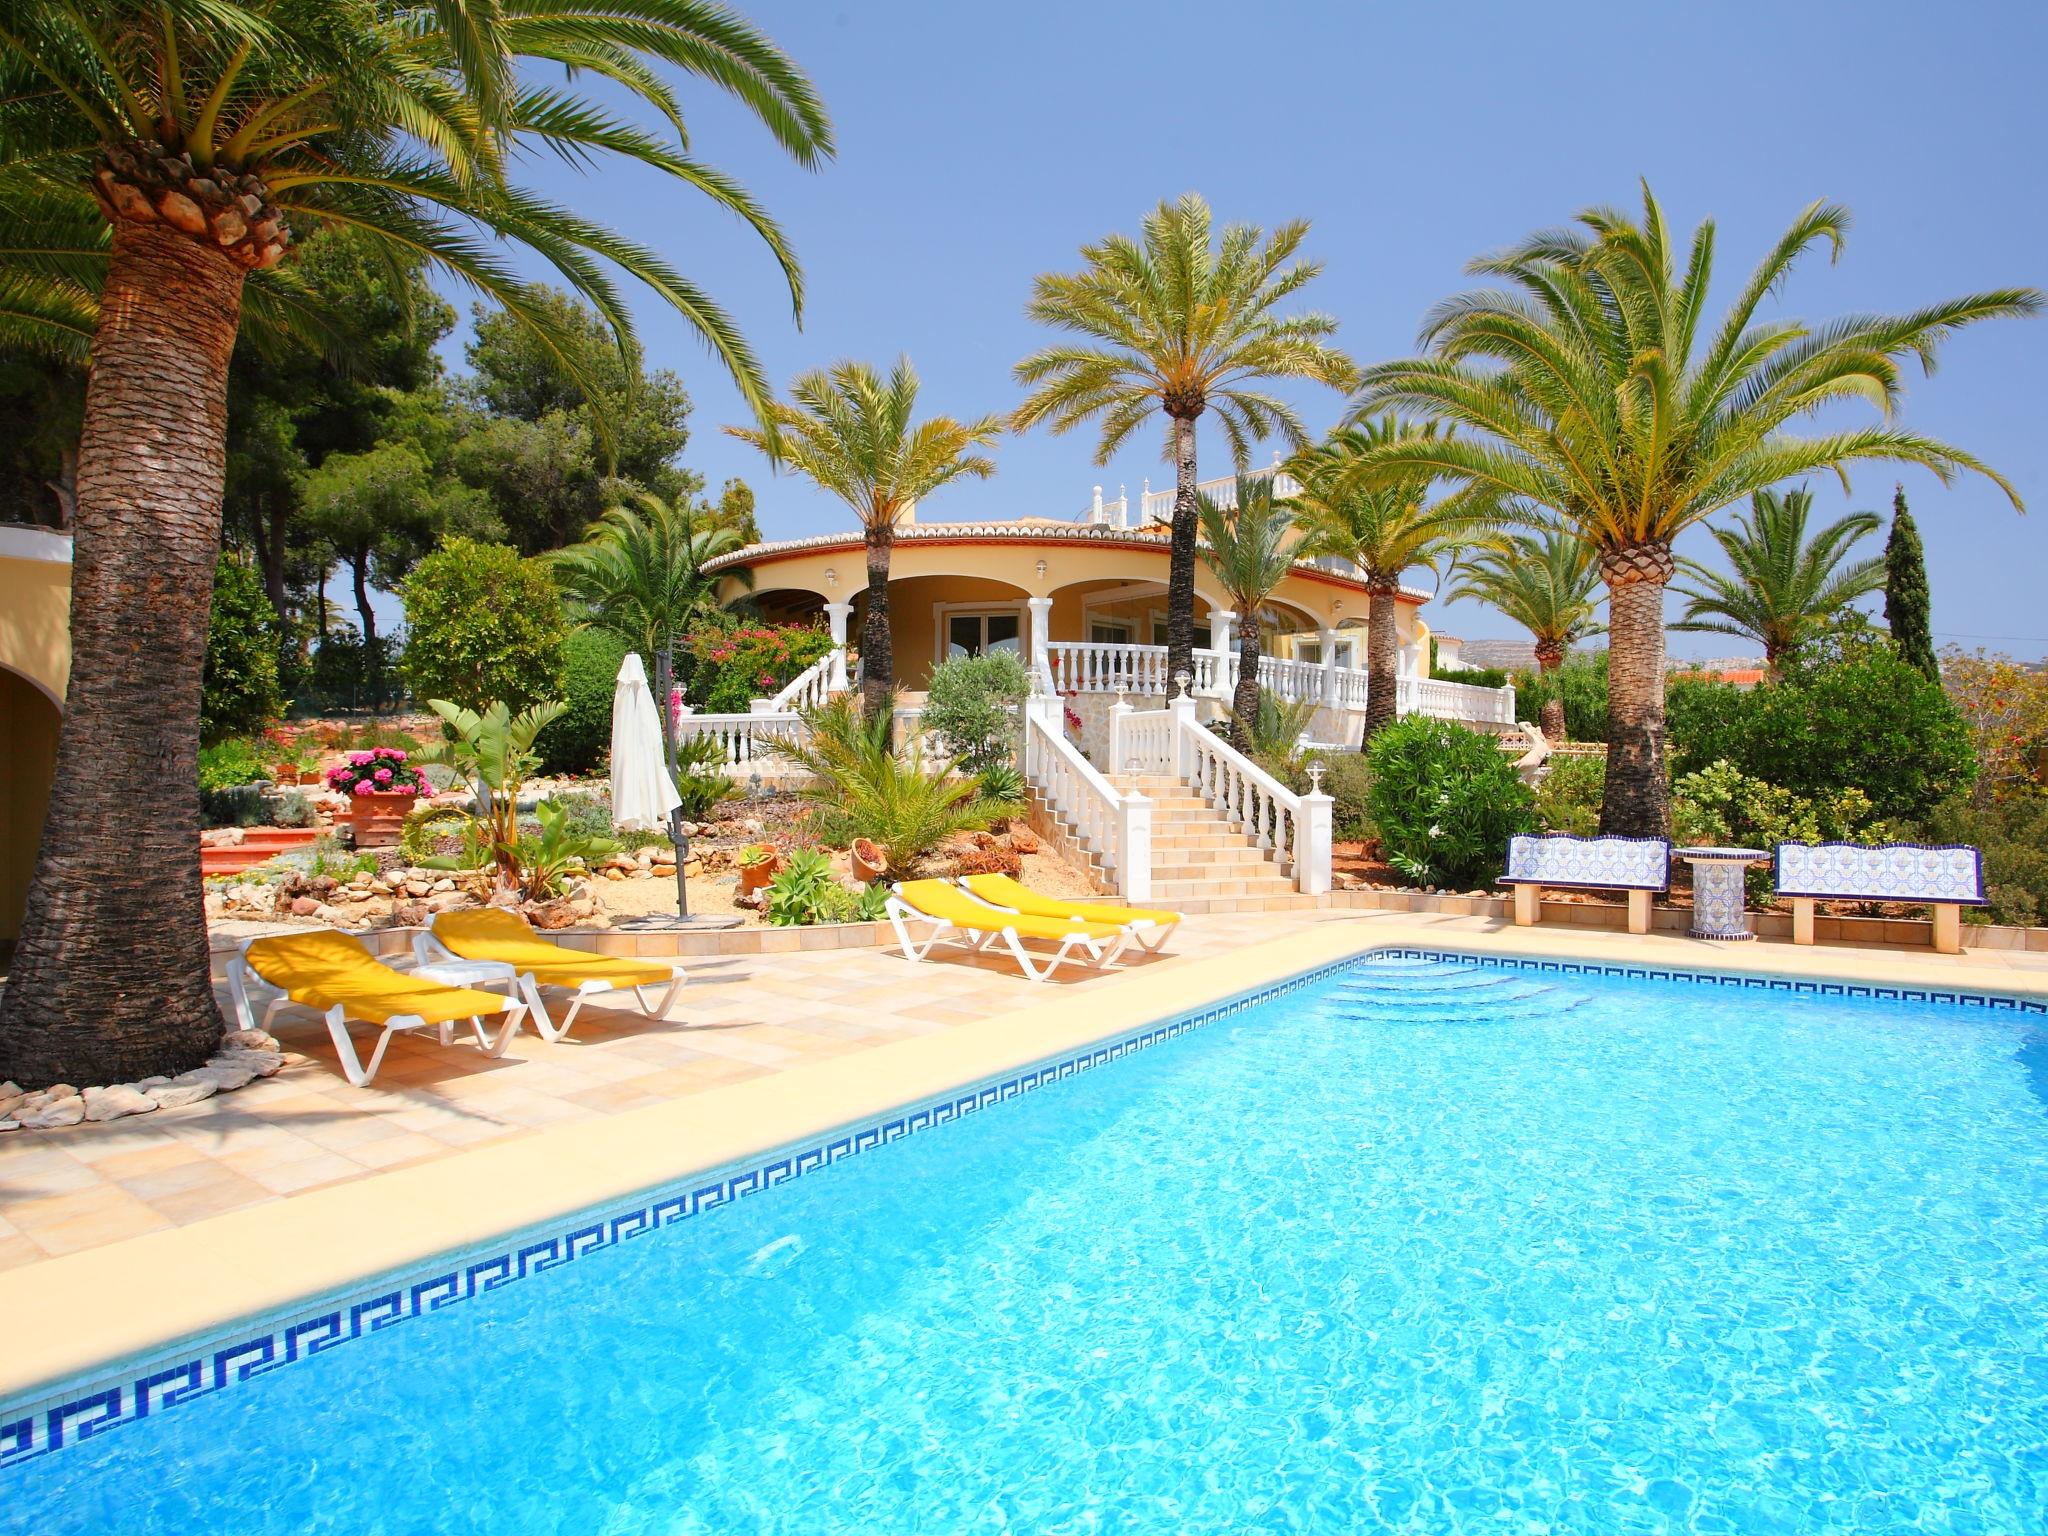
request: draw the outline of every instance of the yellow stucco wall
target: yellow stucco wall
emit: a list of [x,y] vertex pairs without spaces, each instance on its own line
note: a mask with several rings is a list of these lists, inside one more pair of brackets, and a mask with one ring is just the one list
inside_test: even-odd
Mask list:
[[[891,607],[899,668],[905,688],[922,686],[907,669],[913,663],[927,667],[934,647],[933,602],[1016,601],[1032,596],[1052,596],[1051,637],[1058,642],[1086,640],[1084,612],[1088,597],[1139,584],[1165,585],[1168,558],[1164,547],[1062,542],[1038,537],[1005,541],[1000,535],[929,536],[942,525],[921,525],[922,537],[900,539],[893,550]],[[753,564],[757,593],[805,592],[829,602],[856,602],[865,585],[864,555],[857,542],[841,546],[771,554]],[[1286,627],[1305,630],[1359,626],[1365,623],[1367,596],[1354,585],[1300,571],[1287,579],[1274,598]],[[1197,566],[1198,623],[1222,597],[1205,565]],[[1400,603],[1398,626],[1405,643],[1415,628],[1417,603]],[[737,582],[726,583],[726,596],[738,596],[743,590]],[[1150,635],[1135,634],[1138,643],[1150,643]]]
[[0,527],[0,740],[6,743],[0,753],[0,945],[18,938],[55,765],[61,701],[67,687],[70,662],[69,612],[70,586],[70,539],[40,530]]
[[69,540],[40,530],[0,528],[0,666],[29,678],[54,699],[62,700],[67,685],[70,662],[69,614],[70,586]]

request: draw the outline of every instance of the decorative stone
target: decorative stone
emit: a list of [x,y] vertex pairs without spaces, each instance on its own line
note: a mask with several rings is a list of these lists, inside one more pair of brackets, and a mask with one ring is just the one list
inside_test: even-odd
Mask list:
[[469,896],[457,890],[450,889],[429,896],[423,904],[427,912],[433,914],[464,908],[473,904]]
[[165,1085],[171,1081],[168,1076],[160,1075],[155,1075],[139,1080],[137,1084],[138,1088],[145,1090]]
[[430,887],[429,894],[440,894],[456,890],[456,883],[452,878],[443,877],[434,881]]
[[247,1085],[257,1074],[253,1069],[244,1066],[219,1064],[217,1059],[180,1075],[172,1081],[178,1086],[209,1081],[217,1091],[233,1091]]
[[273,1036],[261,1029],[231,1030],[224,1033],[221,1039],[222,1052],[249,1051],[277,1051],[282,1049],[280,1042]]
[[160,1109],[175,1109],[210,1098],[218,1091],[216,1084],[210,1080],[190,1083],[169,1082],[149,1089],[148,1096]]
[[108,1087],[88,1087],[82,1096],[84,1120],[95,1122],[104,1122],[132,1115],[154,1112],[159,1106],[137,1087],[129,1085],[115,1085]]
[[1028,828],[1021,825],[1012,825],[1008,834],[1011,848],[1021,854],[1032,854],[1040,852],[1043,846],[1041,839]]
[[46,1102],[80,1094],[80,1090],[76,1087],[67,1083],[60,1082],[51,1085],[40,1092]]
[[43,1107],[24,1113],[17,1112],[16,1118],[22,1127],[30,1129],[56,1129],[78,1124],[85,1119],[86,1107],[84,1097],[72,1092],[67,1096],[50,1099]]
[[290,914],[300,917],[311,917],[319,911],[321,904],[318,900],[310,896],[300,896],[293,899],[290,905]]
[[233,1071],[248,1070],[261,1079],[275,1076],[284,1066],[284,1057],[280,1050],[256,1050],[244,1049],[222,1053],[211,1060],[207,1066]]

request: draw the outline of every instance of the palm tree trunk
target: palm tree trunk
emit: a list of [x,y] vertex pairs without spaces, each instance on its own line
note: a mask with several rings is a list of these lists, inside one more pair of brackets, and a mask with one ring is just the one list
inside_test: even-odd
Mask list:
[[[1567,739],[1566,716],[1561,692],[1547,692],[1540,714],[1539,726],[1546,740],[1556,744]],[[1546,642],[1539,642],[1535,649],[1535,658],[1541,677],[1552,680],[1561,668],[1564,652],[1563,647]]]
[[1397,625],[1397,583],[1369,579],[1367,645],[1368,695],[1360,750],[1369,747],[1374,736],[1397,718],[1399,637]]
[[164,225],[116,220],[96,331],[80,451],[71,609],[72,666],[47,817],[13,968],[0,1008],[0,1076],[28,1085],[121,1083],[196,1067],[215,1049],[225,1026],[213,992],[199,865],[198,724],[212,580],[220,542],[228,368],[238,322],[243,273],[226,255]]
[[1233,695],[1233,717],[1230,724],[1230,740],[1239,751],[1249,753],[1252,745],[1251,724],[1256,720],[1260,702],[1259,675],[1262,643],[1257,620],[1257,606],[1237,608],[1239,672]]
[[1609,683],[1610,732],[1601,831],[1605,835],[1663,838],[1669,834],[1668,787],[1664,749],[1665,707],[1664,684],[1665,640],[1663,597],[1675,564],[1669,546],[1660,543],[1602,552],[1601,574],[1609,589],[1610,672]]
[[887,708],[894,691],[894,682],[888,587],[894,536],[894,520],[869,522],[865,532],[867,599],[862,628],[862,700],[864,714],[871,719]]
[[1199,520],[1197,478],[1195,417],[1170,416],[1176,471],[1176,492],[1172,518],[1167,603],[1167,677],[1170,698],[1173,690],[1172,679],[1181,674],[1193,675],[1195,577]]

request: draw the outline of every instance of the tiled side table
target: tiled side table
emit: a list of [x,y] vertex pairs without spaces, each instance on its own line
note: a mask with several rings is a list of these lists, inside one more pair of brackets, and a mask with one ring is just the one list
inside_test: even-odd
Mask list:
[[1689,861],[1693,872],[1693,917],[1690,931],[1693,937],[1725,941],[1747,941],[1755,937],[1746,908],[1743,872],[1749,864],[1769,861],[1769,853],[1757,849],[1697,846],[1674,849],[1674,856]]

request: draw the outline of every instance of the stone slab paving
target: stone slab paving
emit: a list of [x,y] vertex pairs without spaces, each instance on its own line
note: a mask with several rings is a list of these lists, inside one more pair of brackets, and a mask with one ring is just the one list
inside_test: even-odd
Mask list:
[[[916,966],[889,949],[697,959],[669,1019],[655,1023],[601,997],[584,1008],[572,1040],[550,1044],[524,1031],[500,1060],[406,1035],[394,1040],[375,1084],[355,1090],[340,1076],[324,1026],[306,1014],[283,1012],[272,1027],[288,1048],[306,1057],[270,1080],[184,1108],[53,1132],[14,1132],[0,1140],[0,1270],[25,1266],[507,1140],[653,1105],[1038,1005],[1104,980],[1071,966],[1050,984],[1027,983],[1007,960],[958,953]],[[1514,942],[1598,959],[1713,966],[1732,961],[1728,946],[1561,928],[1514,930],[1485,918],[1313,910],[1191,917],[1162,957],[1136,957],[1124,970],[1175,966],[1325,924],[1354,926],[1362,949],[1377,937],[1512,935]],[[1954,958],[1837,946],[1741,945],[1742,963],[1847,975],[1909,966],[1919,979],[1957,986],[2048,982],[2048,954],[1978,951]]]

